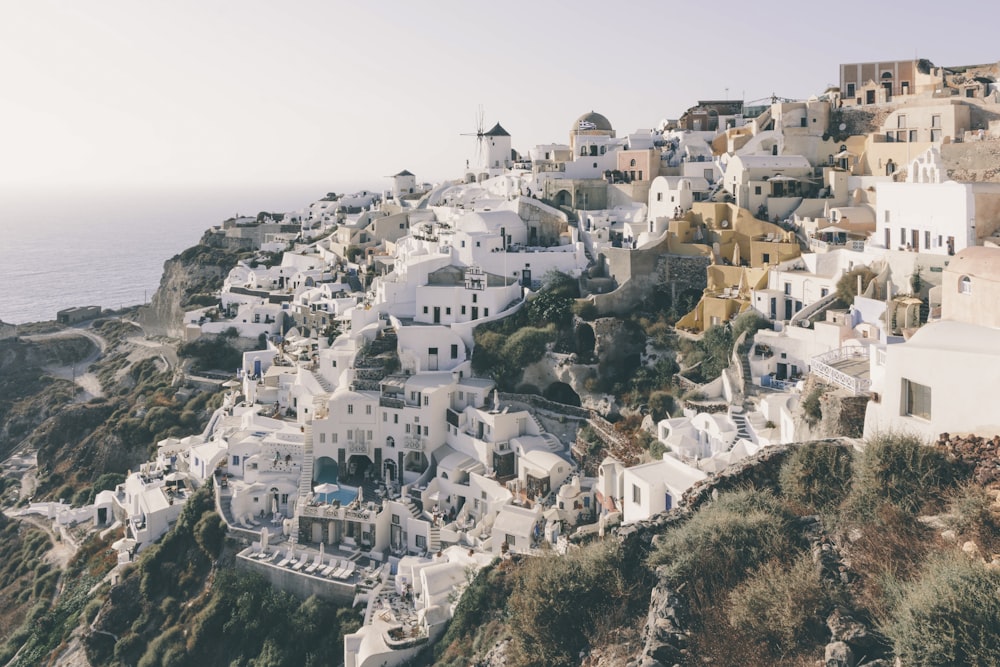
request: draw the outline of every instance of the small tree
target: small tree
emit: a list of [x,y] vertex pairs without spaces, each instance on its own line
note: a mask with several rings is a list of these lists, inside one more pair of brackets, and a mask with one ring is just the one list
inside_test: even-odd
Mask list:
[[859,266],[844,274],[838,281],[836,287],[836,292],[837,299],[847,306],[853,303],[854,298],[858,293],[858,279],[860,276],[862,285],[861,287],[862,291],[868,288],[868,284],[877,276],[874,272],[866,266]]

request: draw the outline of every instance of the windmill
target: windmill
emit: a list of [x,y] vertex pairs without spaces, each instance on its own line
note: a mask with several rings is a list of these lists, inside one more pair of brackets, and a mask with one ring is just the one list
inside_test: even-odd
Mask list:
[[484,110],[482,105],[479,105],[476,120],[476,132],[472,133],[461,133],[461,136],[472,136],[477,138],[476,147],[475,166],[478,168],[482,163],[483,158],[485,137],[484,122]]

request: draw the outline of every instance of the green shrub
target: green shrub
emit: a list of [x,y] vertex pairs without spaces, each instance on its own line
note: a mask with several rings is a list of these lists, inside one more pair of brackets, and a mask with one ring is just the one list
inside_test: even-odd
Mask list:
[[954,529],[962,536],[975,541],[983,554],[992,554],[1000,550],[1000,521],[992,508],[995,496],[979,485],[972,483],[967,483],[959,487],[949,498],[949,514],[952,518],[951,522]]
[[577,301],[573,303],[572,310],[573,314],[588,322],[597,319],[599,312],[595,304],[590,301]]
[[791,502],[808,510],[825,512],[835,509],[842,501],[850,485],[853,455],[850,449],[841,445],[818,442],[809,442],[795,449],[784,463],[779,473],[779,484],[782,495]]
[[719,592],[738,583],[760,564],[778,557],[791,557],[800,547],[793,539],[790,529],[791,514],[771,492],[750,489],[723,494],[714,502],[698,511],[689,521],[659,537],[649,559],[651,566],[665,565],[665,574],[672,580],[689,582],[692,598],[697,605],[711,602]]
[[824,392],[822,385],[816,385],[805,398],[802,399],[801,407],[806,422],[812,427],[822,419],[822,408],[820,400]]
[[918,579],[902,587],[900,598],[891,615],[879,628],[892,644],[896,655],[907,666],[971,665],[1000,665],[1000,642],[997,638],[1000,627],[1000,571],[971,560],[961,553],[955,552],[930,559]]
[[827,634],[825,619],[835,603],[837,596],[820,577],[810,555],[802,554],[788,567],[775,560],[765,563],[749,578],[733,590],[729,597],[729,622],[732,627],[744,633],[747,639],[766,645],[775,656],[822,642]]
[[579,664],[579,652],[603,634],[627,625],[648,603],[648,591],[644,595],[624,571],[620,547],[611,541],[593,544],[563,556],[550,555],[526,560],[508,603],[508,624],[513,640],[509,665],[545,665],[553,667]]
[[846,502],[848,514],[856,518],[872,518],[881,503],[890,503],[909,513],[915,513],[928,503],[936,503],[941,500],[942,492],[953,484],[959,472],[955,464],[949,461],[941,451],[926,445],[914,436],[895,434],[880,434],[868,440],[864,449],[854,467],[855,471],[853,484]]

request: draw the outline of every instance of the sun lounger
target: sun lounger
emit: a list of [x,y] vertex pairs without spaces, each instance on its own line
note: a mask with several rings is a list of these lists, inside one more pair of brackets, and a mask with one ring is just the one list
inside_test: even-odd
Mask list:
[[298,561],[292,568],[292,569],[296,571],[300,571],[306,566],[308,562],[307,558],[304,557]]
[[337,563],[336,559],[331,558],[330,563],[321,569],[318,573],[322,576],[329,577],[337,568]]
[[346,579],[353,573],[355,566],[354,562],[347,560],[343,568],[334,573],[334,577],[338,579]]
[[279,562],[277,563],[278,567],[284,567],[288,566],[290,562],[294,562],[290,558],[286,557]]
[[305,573],[312,574],[318,569],[322,562],[318,555],[312,563],[312,564],[305,568]]
[[341,578],[342,573],[346,571],[346,560],[338,560],[337,564],[337,568],[328,576],[332,578],[339,579]]

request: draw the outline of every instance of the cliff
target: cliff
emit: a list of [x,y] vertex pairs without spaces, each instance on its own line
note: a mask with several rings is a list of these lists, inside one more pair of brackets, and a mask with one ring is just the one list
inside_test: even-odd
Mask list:
[[239,252],[219,247],[214,235],[206,233],[198,244],[166,261],[160,284],[149,304],[140,309],[138,318],[148,335],[159,335],[174,338],[183,338],[184,331],[183,314],[199,306],[217,302],[215,295],[222,286],[227,275],[241,257]]

